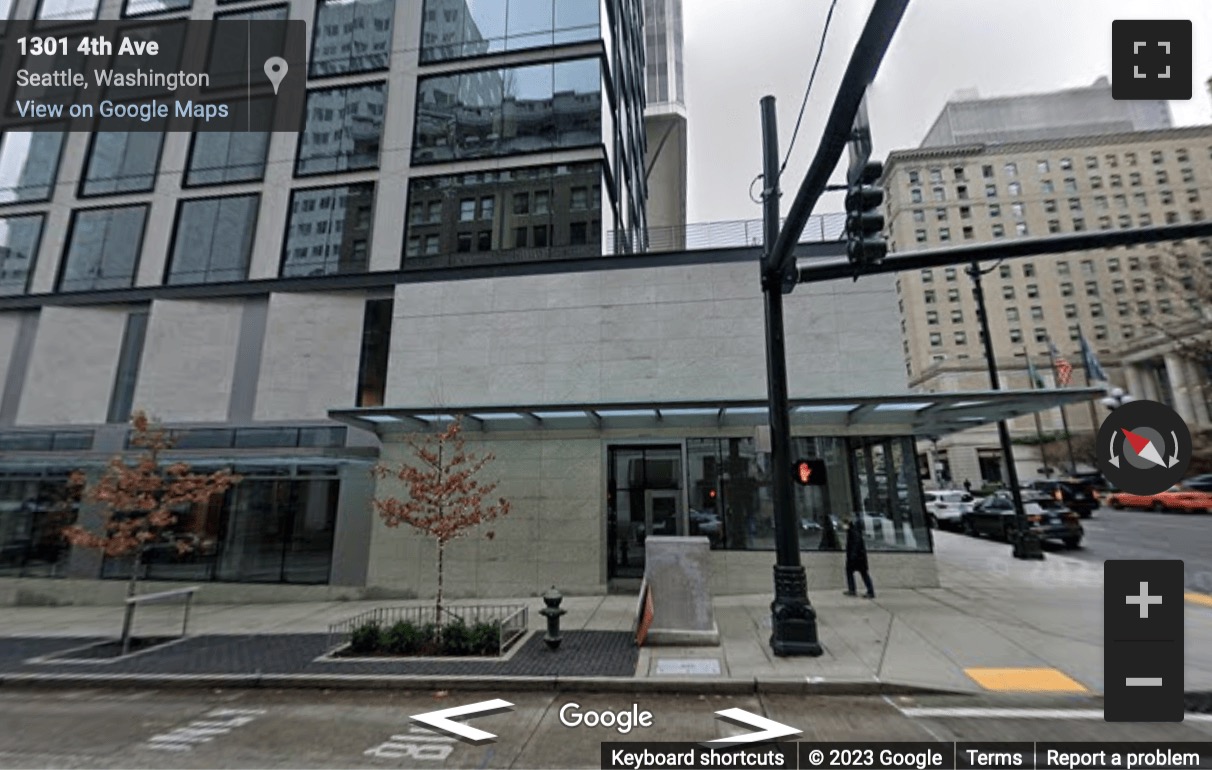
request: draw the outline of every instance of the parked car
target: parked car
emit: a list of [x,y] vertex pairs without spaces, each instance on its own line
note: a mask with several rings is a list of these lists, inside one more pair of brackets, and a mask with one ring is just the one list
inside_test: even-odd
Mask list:
[[689,511],[690,535],[708,537],[711,547],[715,548],[721,546],[723,539],[723,525],[720,516],[712,511],[702,511],[693,509]]
[[[1071,549],[1079,547],[1084,534],[1079,515],[1060,501],[1048,496],[1025,494],[1023,498],[1024,510],[1028,528],[1044,541],[1058,541]],[[998,493],[978,503],[973,510],[962,517],[963,531],[972,536],[984,535],[1009,541],[1013,539],[1017,526],[1013,501],[1008,493]]]
[[974,499],[972,495],[962,490],[926,490],[924,494],[928,525],[932,528],[958,531],[961,527],[963,514],[971,511],[974,506]]
[[1100,505],[1098,493],[1092,484],[1073,478],[1055,480],[1037,480],[1027,485],[1025,489],[1051,497],[1066,504],[1070,509],[1076,512],[1083,518],[1089,518]]
[[1176,485],[1165,491],[1154,495],[1136,495],[1120,490],[1108,496],[1108,504],[1115,509],[1134,509],[1158,511],[1172,510],[1193,513],[1212,513],[1212,492],[1192,489],[1184,485]]
[[1212,473],[1206,473],[1189,478],[1182,482],[1181,485],[1192,490],[1208,492],[1212,492]]

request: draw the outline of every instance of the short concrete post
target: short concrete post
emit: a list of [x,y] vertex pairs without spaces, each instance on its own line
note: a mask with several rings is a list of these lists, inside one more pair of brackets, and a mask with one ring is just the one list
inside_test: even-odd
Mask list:
[[542,596],[546,606],[539,612],[547,618],[547,630],[544,640],[549,649],[555,650],[560,646],[562,639],[560,632],[560,619],[567,611],[560,608],[563,598],[562,594],[554,586]]

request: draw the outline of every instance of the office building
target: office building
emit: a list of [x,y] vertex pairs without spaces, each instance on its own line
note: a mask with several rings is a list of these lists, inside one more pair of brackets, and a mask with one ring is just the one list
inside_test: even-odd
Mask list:
[[[1117,102],[1118,117],[1103,86],[1045,95],[949,103],[920,149],[893,152],[887,162],[888,218],[893,250],[900,251],[1060,233],[1204,220],[1208,215],[1212,164],[1212,126],[1121,131],[1141,114],[1166,127],[1170,119],[1145,103]],[[1080,343],[1082,334],[1115,384],[1138,396],[1169,402],[1193,427],[1209,426],[1208,374],[1161,339],[1158,326],[1202,328],[1207,322],[1190,284],[1175,277],[1178,273],[1212,269],[1212,243],[1191,241],[1177,256],[1167,244],[1011,260],[982,268],[993,345],[1005,389],[1030,389],[1027,356],[1049,388],[1057,383],[1049,355],[1050,342],[1073,368],[1072,385],[1085,385]],[[912,387],[923,392],[948,392],[989,386],[970,279],[959,266],[899,275],[897,285],[906,369]],[[934,483],[999,483],[1005,476],[995,430],[969,431],[922,445]],[[1011,428],[1019,440],[1061,435],[1067,422],[1071,434],[1089,434],[1107,413],[1100,407],[1083,405],[1040,413],[1040,431],[1032,418],[1015,421]],[[1017,446],[1021,479],[1039,478],[1041,463],[1033,446]],[[994,128],[1008,110],[1028,106],[1021,130],[1034,138],[1007,140],[1019,130],[1011,119],[1006,130]],[[962,142],[941,146],[939,138],[955,134],[960,114],[970,120]],[[1068,458],[1053,451],[1050,468],[1068,471]],[[1064,104],[1053,127],[1043,123],[1049,111]],[[1083,112],[1104,122],[1078,121]]]
[[648,215],[650,245],[655,248],[680,249],[686,246],[688,154],[688,133],[684,81],[682,0],[644,0],[647,101],[644,114],[648,141],[644,172],[651,185],[662,194],[650,196]]

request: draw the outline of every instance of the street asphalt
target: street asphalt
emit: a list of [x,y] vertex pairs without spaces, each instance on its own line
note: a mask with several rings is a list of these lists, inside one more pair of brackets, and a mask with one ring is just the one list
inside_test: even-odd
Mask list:
[[1085,547],[1070,553],[1073,557],[1100,565],[1105,559],[1180,559],[1184,561],[1188,589],[1212,594],[1212,515],[1166,512],[1149,512],[1100,508],[1092,518],[1082,520],[1086,533]]
[[[1103,722],[1098,700],[1087,696],[867,696],[595,694],[589,695],[501,692],[355,692],[222,690],[173,692],[149,690],[114,692],[88,690],[30,691],[9,687],[0,692],[0,768],[600,768],[602,742],[715,740],[750,732],[717,718],[716,712],[736,707],[803,731],[791,737],[807,741],[1007,742],[1212,741],[1212,716],[1170,724],[1120,724]],[[409,720],[413,715],[501,697],[513,705],[509,710],[475,719],[474,726],[497,736],[485,744],[471,745],[431,731]],[[590,712],[650,712],[650,726],[622,732],[617,728],[566,724]]]

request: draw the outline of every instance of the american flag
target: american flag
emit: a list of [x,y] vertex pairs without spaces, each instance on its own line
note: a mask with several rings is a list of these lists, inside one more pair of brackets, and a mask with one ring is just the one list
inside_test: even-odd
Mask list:
[[1051,353],[1053,360],[1053,364],[1058,384],[1062,387],[1066,387],[1071,383],[1072,377],[1073,367],[1069,361],[1061,354],[1054,344],[1050,343]]

